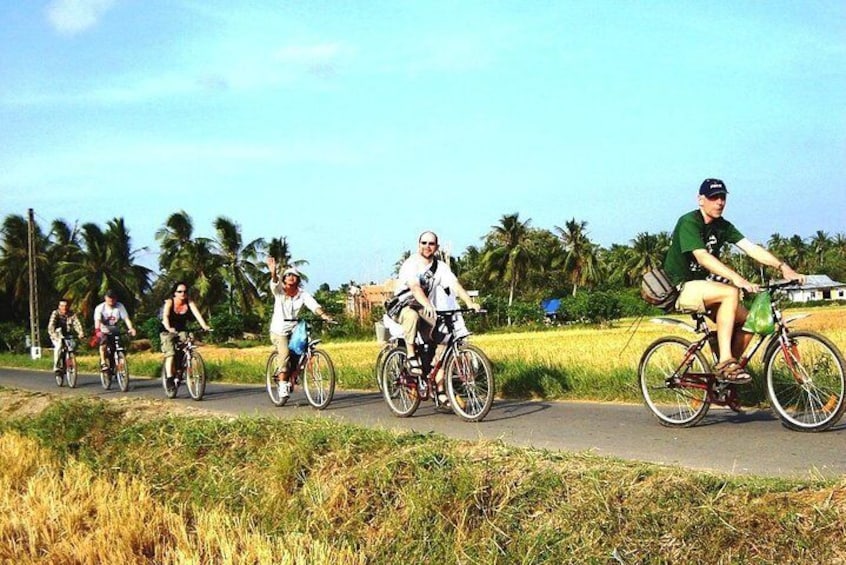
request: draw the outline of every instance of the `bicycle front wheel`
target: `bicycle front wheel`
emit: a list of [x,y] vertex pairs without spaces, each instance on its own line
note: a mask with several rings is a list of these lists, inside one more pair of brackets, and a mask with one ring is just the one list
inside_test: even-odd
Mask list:
[[280,407],[287,403],[289,397],[281,395],[279,391],[279,372],[277,366],[277,358],[278,354],[274,351],[269,356],[266,365],[266,389],[271,400],[274,405]]
[[107,367],[104,371],[101,366],[100,375],[101,385],[105,390],[109,390],[111,387],[113,378],[112,375],[112,367]]
[[64,378],[67,366],[67,361],[66,356],[63,352],[58,359],[61,364],[61,370],[55,372],[55,381],[58,387],[62,387],[64,384]]
[[127,392],[129,388],[129,372],[128,365],[125,353],[122,350],[115,353],[115,375],[118,381],[119,387],[122,392]]
[[176,379],[172,379],[169,387],[166,371],[165,364],[162,364],[161,373],[161,378],[162,386],[165,392],[167,398],[172,399],[176,397],[178,388],[178,382]]
[[691,342],[680,337],[668,336],[658,339],[647,347],[639,363],[638,372],[639,385],[646,405],[659,420],[662,425],[673,427],[691,427],[703,419],[709,409],[708,392],[709,385],[704,378],[692,379],[688,377],[692,372],[704,377],[709,371],[708,364],[704,355],[699,351],[693,352]]
[[844,394],[846,390],[846,362],[837,347],[826,337],[811,331],[795,331],[788,334],[786,343],[779,341],[769,349],[764,364],[768,397],[772,406],[786,428],[798,431],[823,431],[837,423],[846,409]]
[[330,357],[325,351],[316,349],[309,356],[303,369],[303,387],[308,401],[314,408],[321,410],[327,407],[334,395],[336,376],[334,366]]
[[385,357],[381,376],[382,382],[382,393],[384,398],[393,414],[399,417],[408,417],[414,414],[419,406],[421,400],[418,393],[416,379],[407,374],[406,367],[407,351],[402,347],[398,347],[391,350]]
[[184,378],[190,395],[193,400],[198,401],[203,398],[206,386],[206,375],[204,362],[201,356],[198,352],[193,352],[185,367],[184,374]]
[[458,347],[446,364],[445,374],[447,386],[447,392],[453,412],[466,421],[475,422],[481,421],[488,413],[492,406],[495,393],[495,387],[491,363],[481,349],[471,344],[465,344]]
[[68,352],[65,358],[65,366],[64,371],[66,380],[70,388],[76,388],[78,377],[78,369],[74,353]]

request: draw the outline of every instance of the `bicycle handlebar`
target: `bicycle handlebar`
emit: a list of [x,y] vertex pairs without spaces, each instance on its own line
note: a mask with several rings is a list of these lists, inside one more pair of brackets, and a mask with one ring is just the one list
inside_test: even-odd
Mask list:
[[486,314],[488,310],[484,309],[475,310],[468,308],[457,308],[459,309],[443,310],[436,310],[436,316],[443,316],[452,315],[458,313],[471,313]]

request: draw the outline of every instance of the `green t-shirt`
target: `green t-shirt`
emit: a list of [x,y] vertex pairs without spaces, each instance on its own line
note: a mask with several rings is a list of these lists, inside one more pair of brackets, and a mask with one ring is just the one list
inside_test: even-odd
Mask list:
[[698,249],[705,249],[714,256],[719,258],[722,247],[726,242],[735,244],[745,237],[728,221],[722,218],[718,218],[709,224],[705,223],[701,211],[697,209],[680,217],[673,231],[671,243],[664,262],[664,268],[674,285],[693,280],[705,280],[710,273],[699,264],[694,257],[692,252]]

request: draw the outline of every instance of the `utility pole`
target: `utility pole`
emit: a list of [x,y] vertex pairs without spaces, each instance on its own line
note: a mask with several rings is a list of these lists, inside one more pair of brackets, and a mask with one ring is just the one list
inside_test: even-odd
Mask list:
[[28,255],[29,289],[30,325],[30,339],[31,355],[32,359],[39,359],[41,356],[41,344],[38,317],[39,310],[38,305],[36,257],[35,227],[34,218],[34,211],[30,208],[28,211]]

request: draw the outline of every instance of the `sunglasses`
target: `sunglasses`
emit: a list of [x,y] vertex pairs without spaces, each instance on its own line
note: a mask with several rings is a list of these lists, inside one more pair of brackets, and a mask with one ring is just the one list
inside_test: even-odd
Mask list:
[[175,293],[180,293],[182,294],[187,293],[187,290],[176,290]]
[[437,242],[433,241],[420,241],[419,243],[420,245],[431,246],[437,246]]

